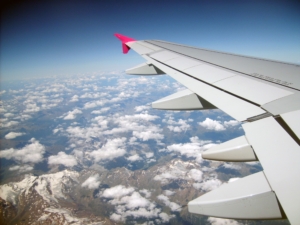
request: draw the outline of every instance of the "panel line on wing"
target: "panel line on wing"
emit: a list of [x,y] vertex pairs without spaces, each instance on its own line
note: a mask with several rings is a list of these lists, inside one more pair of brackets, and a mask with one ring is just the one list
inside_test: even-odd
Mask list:
[[157,62],[169,67],[181,73],[194,79],[204,83],[212,87],[229,94],[235,97],[245,101],[254,105],[260,107],[260,105],[256,103],[242,97],[234,94],[230,92],[215,86],[210,83],[207,82],[195,77],[188,74],[175,68],[170,66],[171,65],[166,64],[155,59],[150,56],[149,57]]
[[[194,57],[178,52],[174,50],[169,49],[158,45],[155,46],[161,47],[161,48],[190,58],[195,59],[208,64],[216,66],[220,68],[221,68],[239,73],[239,74],[243,75],[260,80],[274,84],[279,85],[283,87],[288,88],[295,90],[300,91],[300,89],[296,88],[269,80],[268,79],[264,79],[258,76],[253,75],[245,73],[241,71],[239,71],[216,64]],[[229,53],[220,52],[211,50],[202,49],[193,47],[188,47],[190,48],[204,50],[209,52],[213,52],[217,53],[224,54],[232,55],[247,58],[251,58],[259,60],[263,60],[271,62],[281,63],[284,64],[291,65],[295,66],[295,64],[291,64],[284,62],[279,61],[275,61],[264,59],[252,57],[248,57],[246,56]],[[148,41],[144,41],[146,42],[155,45],[155,44]],[[182,45],[178,45],[178,46],[187,47],[187,46]]]

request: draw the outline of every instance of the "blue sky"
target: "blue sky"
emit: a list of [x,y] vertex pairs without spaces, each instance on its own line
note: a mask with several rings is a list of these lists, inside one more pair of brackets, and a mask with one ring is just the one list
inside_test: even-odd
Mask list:
[[36,77],[97,73],[104,71],[123,70],[144,62],[142,58],[132,51],[123,56],[120,43],[112,34],[120,33],[139,40],[155,39],[229,52],[296,63],[300,64],[300,3],[296,1],[106,1],[40,1],[14,1],[1,7],[1,80],[5,80]]

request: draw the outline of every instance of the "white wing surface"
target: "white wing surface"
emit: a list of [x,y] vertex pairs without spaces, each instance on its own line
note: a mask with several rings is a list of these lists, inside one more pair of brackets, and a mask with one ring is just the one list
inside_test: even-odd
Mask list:
[[190,212],[214,217],[244,219],[278,219],[287,217],[291,224],[300,224],[300,123],[300,66],[283,62],[268,60],[180,45],[163,41],[151,40],[139,41],[117,34],[116,35],[122,42],[124,54],[132,49],[142,56],[146,62],[125,72],[129,74],[146,75],[167,74],[185,86],[188,90],[177,93],[157,101],[151,105],[155,108],[168,110],[200,110],[218,108],[242,123],[246,135],[221,144],[210,149],[203,153],[203,158],[212,160],[245,162],[259,160],[263,168],[262,172],[245,177],[237,181],[223,185],[219,188],[189,202],[188,207]]

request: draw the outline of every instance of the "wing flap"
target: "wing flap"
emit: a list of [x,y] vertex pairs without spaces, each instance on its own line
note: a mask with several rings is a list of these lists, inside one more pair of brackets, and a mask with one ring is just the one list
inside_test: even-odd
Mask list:
[[300,206],[300,197],[299,193],[300,187],[300,181],[299,176],[300,166],[299,162],[300,156],[300,147],[291,137],[279,124],[273,117],[269,117],[263,119],[242,125],[245,131],[246,137],[251,144],[255,152],[257,157],[263,166],[264,172],[273,191],[275,191],[276,195],[284,210],[291,224],[298,224],[300,220],[300,216],[299,212]]

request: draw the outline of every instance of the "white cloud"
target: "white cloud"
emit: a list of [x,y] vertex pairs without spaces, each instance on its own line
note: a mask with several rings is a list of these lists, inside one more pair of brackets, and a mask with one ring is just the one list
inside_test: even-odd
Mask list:
[[181,132],[185,131],[184,132],[190,128],[190,126],[187,122],[189,121],[187,120],[185,120],[179,119],[178,122],[177,122],[172,119],[174,119],[173,117],[169,117],[168,120],[164,119],[163,122],[165,122],[170,125],[166,126],[168,127],[168,129],[174,132]]
[[94,110],[90,113],[93,114],[101,114],[108,111],[109,109],[110,111],[110,107],[103,107],[105,108],[101,108],[100,110]]
[[94,108],[98,106],[102,106],[108,101],[104,100],[96,100],[98,101],[93,101],[85,103],[83,108],[86,109]]
[[[191,169],[191,166],[195,168],[198,164],[199,163],[185,162],[179,159],[174,159],[171,163],[165,166],[159,168],[158,172],[157,170],[157,175],[153,178],[154,180],[159,181],[163,184],[167,184],[173,181],[178,180],[184,180],[189,181],[189,183],[194,180],[189,173]],[[199,172],[197,175],[196,172],[193,175],[199,179]]]
[[[126,222],[127,217],[140,218],[152,219],[156,218],[162,220],[160,222],[168,220],[168,217],[164,214],[160,214],[162,209],[156,208],[156,204],[144,197],[132,187],[127,187],[120,185],[114,187],[106,189],[101,193],[99,195],[100,197],[105,198],[112,199],[107,202],[115,206],[115,211],[110,217],[111,220]],[[146,196],[150,197],[149,191],[142,190],[141,192]]]
[[37,105],[36,103],[30,103],[26,104],[26,110],[25,108],[24,113],[32,113],[37,112],[41,110],[42,109],[38,106]]
[[175,215],[169,215],[163,212],[159,214],[159,216],[162,220],[163,223],[165,223],[169,222],[170,219],[175,217]]
[[27,172],[33,170],[33,167],[29,165],[21,165],[23,166],[15,165],[17,166],[13,166],[9,168],[10,171],[14,171],[18,170],[18,172]]
[[181,211],[181,206],[178,204],[174,202],[171,202],[168,197],[162,194],[156,197],[160,200],[167,206],[172,210],[170,211]]
[[118,185],[111,188],[105,189],[105,190],[101,195],[101,197],[108,198],[119,198],[130,194],[134,192],[134,188],[132,187],[130,187],[126,188],[126,187],[122,185]]
[[25,134],[26,133],[16,132],[11,132],[5,135],[6,140],[7,139],[13,139],[19,136],[21,136]]
[[166,190],[164,191],[165,195],[170,196],[175,194],[175,192],[174,191]]
[[227,121],[224,121],[224,125],[227,127],[231,127],[240,125],[240,122],[236,120],[231,120]]
[[3,120],[1,121],[5,123],[2,123],[2,127],[9,127],[14,126],[20,123],[17,121],[13,121],[5,122],[7,121],[3,119]]
[[238,170],[242,168],[238,165],[230,163],[225,163],[222,165],[224,168]]
[[100,178],[98,174],[91,176],[83,182],[81,186],[84,187],[88,188],[89,189],[94,189],[98,188],[100,184],[100,180],[99,180]]
[[[158,142],[165,137],[159,133],[163,130],[150,122],[159,118],[158,116],[150,115],[147,113],[142,113],[140,114],[130,115],[120,116],[117,114],[113,115],[115,116],[111,119],[111,122],[119,126],[112,129],[102,132],[106,135],[119,134],[119,133],[132,132],[133,136],[133,137],[147,141],[151,139],[155,140]],[[131,140],[131,144],[135,144],[135,140]]]
[[78,95],[74,95],[71,99],[70,102],[77,102],[79,97]]
[[97,162],[103,160],[112,160],[112,159],[120,157],[126,154],[126,152],[124,148],[122,147],[125,147],[126,138],[122,137],[124,138],[108,139],[106,144],[101,148],[99,150],[93,151],[89,153],[95,160]]
[[37,163],[42,161],[43,159],[43,155],[45,152],[45,147],[38,142],[38,141],[33,138],[30,141],[31,143],[18,150],[13,148],[12,148],[5,150],[0,151],[0,157],[3,158],[16,160],[25,163]]
[[229,219],[224,219],[212,217],[209,217],[208,219],[208,223],[209,221],[211,225],[240,225],[242,224],[237,222],[237,221]]
[[142,159],[138,154],[134,154],[136,155],[133,155],[127,158],[127,160],[131,161],[131,162],[143,160]]
[[67,155],[67,154],[63,152],[60,152],[56,155],[50,156],[48,159],[48,164],[51,165],[59,164],[63,165],[67,167],[71,167],[77,165],[77,162],[74,156],[70,155]]
[[146,158],[151,158],[155,155],[154,154],[153,152],[147,152],[146,154],[145,152]]
[[197,162],[201,163],[203,159],[202,158],[201,153],[202,153],[204,149],[202,145],[201,147],[201,143],[187,143],[183,144],[179,143],[181,144],[174,144],[167,146],[167,149],[160,151],[175,152],[176,152],[180,154],[189,158],[195,158]]
[[15,115],[12,113],[6,113],[5,112],[4,117],[13,117]]
[[161,181],[162,184],[166,184],[169,183],[170,180],[176,180],[180,178],[181,177],[177,175],[179,174],[175,174],[170,172],[164,172],[164,173],[156,175],[153,179],[159,181]]
[[219,187],[222,183],[219,179],[213,178],[208,180],[207,180],[202,183],[195,183],[193,184],[194,188],[199,189],[201,189],[205,191],[210,191],[215,189]]
[[140,112],[144,110],[146,110],[150,108],[150,106],[136,106],[135,109],[136,112]]
[[191,177],[193,179],[198,182],[200,182],[202,179],[203,172],[199,170],[195,169],[191,169],[189,172],[189,174]]
[[82,114],[82,111],[78,109],[74,109],[73,111],[69,111],[65,117],[62,119],[67,120],[71,120],[75,119],[77,114]]
[[220,121],[214,120],[209,119],[211,118],[206,118],[206,120],[202,122],[199,122],[198,124],[207,129],[212,130],[219,131],[223,131],[227,129],[222,125]]
[[80,96],[80,98],[100,98],[108,95],[106,94],[108,93],[101,93],[97,92],[99,93],[86,93]]
[[147,141],[151,139],[158,140],[160,140],[164,138],[164,135],[157,133],[156,132],[152,130],[148,130],[148,131],[141,132],[135,131],[133,131],[133,136],[137,137],[138,138],[144,140],[142,141]]

